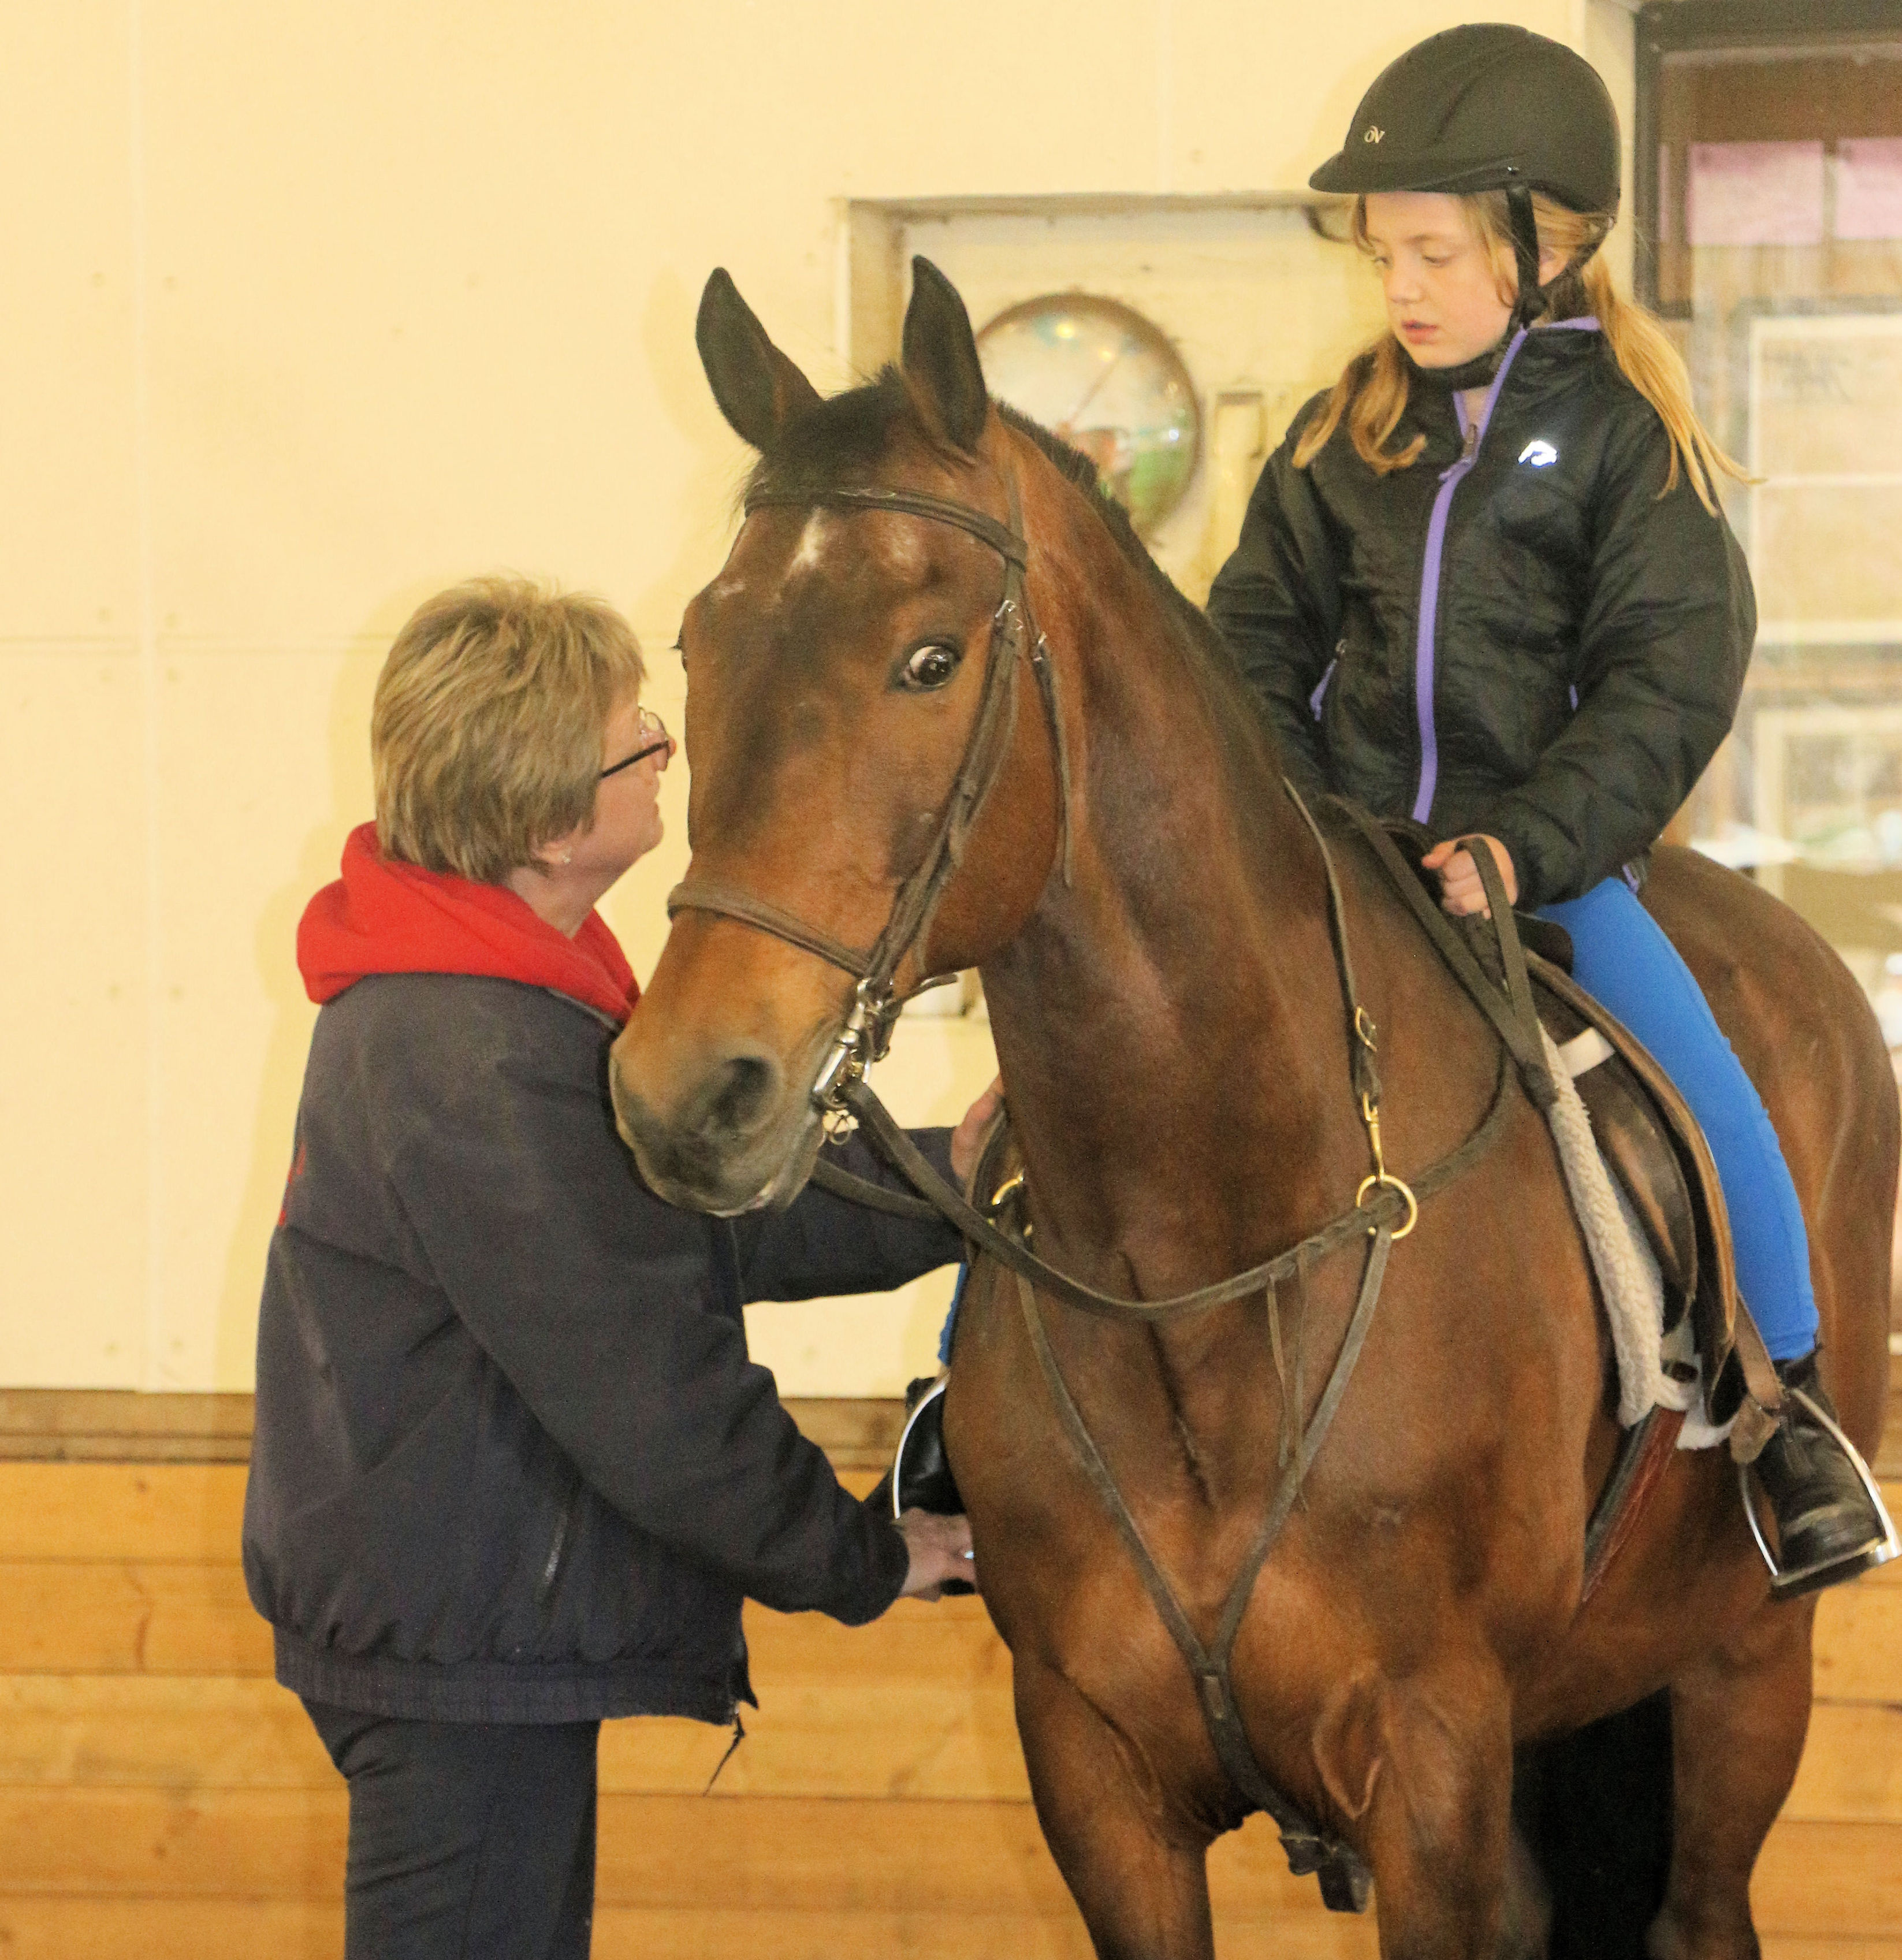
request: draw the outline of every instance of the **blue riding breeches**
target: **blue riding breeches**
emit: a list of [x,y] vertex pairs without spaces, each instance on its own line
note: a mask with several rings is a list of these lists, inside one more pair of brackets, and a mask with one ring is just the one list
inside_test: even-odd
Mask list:
[[1576,980],[1636,1036],[1667,1073],[1703,1127],[1716,1164],[1729,1212],[1740,1290],[1774,1360],[1786,1360],[1806,1354],[1817,1344],[1818,1318],[1811,1278],[1806,1229],[1782,1150],[1763,1103],[1717,1023],[1697,983],[1665,934],[1622,879],[1613,877],[1573,900],[1541,907],[1538,915],[1563,927],[1573,940]]

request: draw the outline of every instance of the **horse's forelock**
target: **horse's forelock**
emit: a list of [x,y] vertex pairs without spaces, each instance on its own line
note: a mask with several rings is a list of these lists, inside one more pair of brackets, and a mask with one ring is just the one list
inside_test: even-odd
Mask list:
[[771,449],[762,455],[749,480],[749,493],[792,486],[821,484],[843,488],[861,488],[878,482],[882,466],[893,451],[904,447],[942,450],[916,403],[900,369],[888,364],[873,381],[824,400],[790,423]]

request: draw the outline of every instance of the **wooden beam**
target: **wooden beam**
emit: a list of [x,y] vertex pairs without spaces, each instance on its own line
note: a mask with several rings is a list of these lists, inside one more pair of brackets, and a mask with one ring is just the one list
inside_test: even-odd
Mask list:
[[[1045,1917],[882,1912],[839,1904],[791,1914],[699,1908],[600,1908],[593,1927],[593,1960],[1092,1960],[1093,1949],[1073,1908]],[[335,1960],[344,1939],[340,1902],[143,1898],[115,1901],[62,1898],[0,1900],[0,1951],[15,1960]],[[1280,1960],[1376,1960],[1378,1935],[1370,1918],[1345,1920],[1315,1908],[1283,1914],[1226,1914],[1220,1930],[1252,1952],[1271,1952]],[[1770,1946],[1767,1960],[1878,1960],[1876,1951],[1833,1947],[1827,1954],[1790,1956]]]
[[[134,1391],[0,1389],[0,1461],[243,1463],[248,1462],[254,1418],[254,1397],[248,1393],[146,1393]],[[895,1398],[788,1398],[785,1405],[802,1430],[828,1452],[837,1468],[883,1469],[889,1462],[903,1426],[904,1405]]]
[[[601,1800],[599,1894],[603,1905],[696,1912],[716,1900],[724,1910],[771,1914],[835,1912],[841,1901],[882,1914],[1061,1917],[1067,1898],[1027,1804],[821,1801],[749,1797],[713,1803],[692,1798],[605,1795]],[[0,1790],[0,1869],[8,1895],[322,1899],[336,1897],[342,1882],[346,1805],[341,1788],[334,1793],[73,1791],[49,1804],[42,1792]],[[1765,1848],[1753,1890],[1760,1924],[1767,1931],[1902,1941],[1902,1826],[1789,1822],[1778,1825]],[[1305,1912],[1314,1904],[1313,1882],[1289,1876],[1272,1831],[1258,1818],[1216,1845],[1210,1857],[1211,1892],[1218,1915]]]

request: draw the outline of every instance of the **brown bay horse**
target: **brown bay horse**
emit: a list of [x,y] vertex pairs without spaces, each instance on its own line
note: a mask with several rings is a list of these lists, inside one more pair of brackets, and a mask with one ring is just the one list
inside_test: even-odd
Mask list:
[[[1260,1264],[1350,1208],[1369,1167],[1319,855],[1226,653],[1061,448],[988,402],[967,316],[949,284],[921,262],[899,370],[822,402],[717,273],[701,307],[701,349],[720,405],[763,461],[729,561],[685,617],[692,883],[753,897],[828,946],[870,947],[936,838],[978,714],[1000,590],[1001,546],[930,512],[816,494],[873,489],[973,511],[1028,542],[1011,691],[986,736],[997,767],[897,971],[900,990],[935,971],[981,969],[1039,1255],[1103,1291],[1160,1300]],[[1598,1300],[1544,1120],[1514,1083],[1500,1141],[1395,1244],[1357,1372],[1241,1621],[1232,1676],[1248,1748],[1271,1782],[1372,1868],[1382,1953],[1416,1960],[1539,1951],[1512,1837],[1514,1752],[1668,1688],[1675,1745],[1668,1892],[1649,1939],[1660,1960],[1741,1960],[1754,1954],[1750,1869],[1796,1771],[1809,1716],[1812,1599],[1772,1605],[1725,1450],[1680,1452],[1589,1605],[1580,1607],[1584,1527],[1616,1446]],[[1051,1405],[1010,1274],[977,1265],[961,1312],[945,1424],[990,1611],[1013,1654],[1017,1715],[1039,1818],[1100,1955],[1185,1960],[1213,1953],[1204,1853],[1240,1816],[1188,1670]],[[1827,1380],[1850,1437],[1872,1454],[1883,1411],[1897,1099],[1875,1022],[1851,976],[1795,915],[1741,878],[1687,854],[1661,850],[1645,898],[1695,972],[1776,1122],[1810,1226]],[[1347,1249],[1315,1261],[1276,1345],[1260,1295],[1149,1325],[1089,1316],[1046,1297],[1041,1317],[1077,1405],[1189,1620],[1207,1636],[1276,1485],[1285,1395],[1314,1401],[1353,1310],[1363,1260]],[[723,1213],[787,1199],[809,1172],[820,1140],[812,1090],[853,1002],[853,982],[827,958],[728,912],[682,909],[612,1063],[621,1123],[650,1185],[670,1200]],[[1404,1177],[1447,1156],[1482,1123],[1499,1080],[1499,1045],[1364,853],[1334,849],[1360,994],[1379,1031],[1386,1162]]]

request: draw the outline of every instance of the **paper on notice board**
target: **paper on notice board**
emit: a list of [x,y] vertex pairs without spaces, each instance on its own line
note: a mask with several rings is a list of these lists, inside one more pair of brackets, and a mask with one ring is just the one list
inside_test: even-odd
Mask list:
[[1824,145],[1817,141],[1694,144],[1690,146],[1686,201],[1687,238],[1693,246],[1798,246],[1820,244],[1824,237]]
[[1836,202],[1834,230],[1836,237],[1844,240],[1902,239],[1902,138],[1840,138],[1837,145]]

